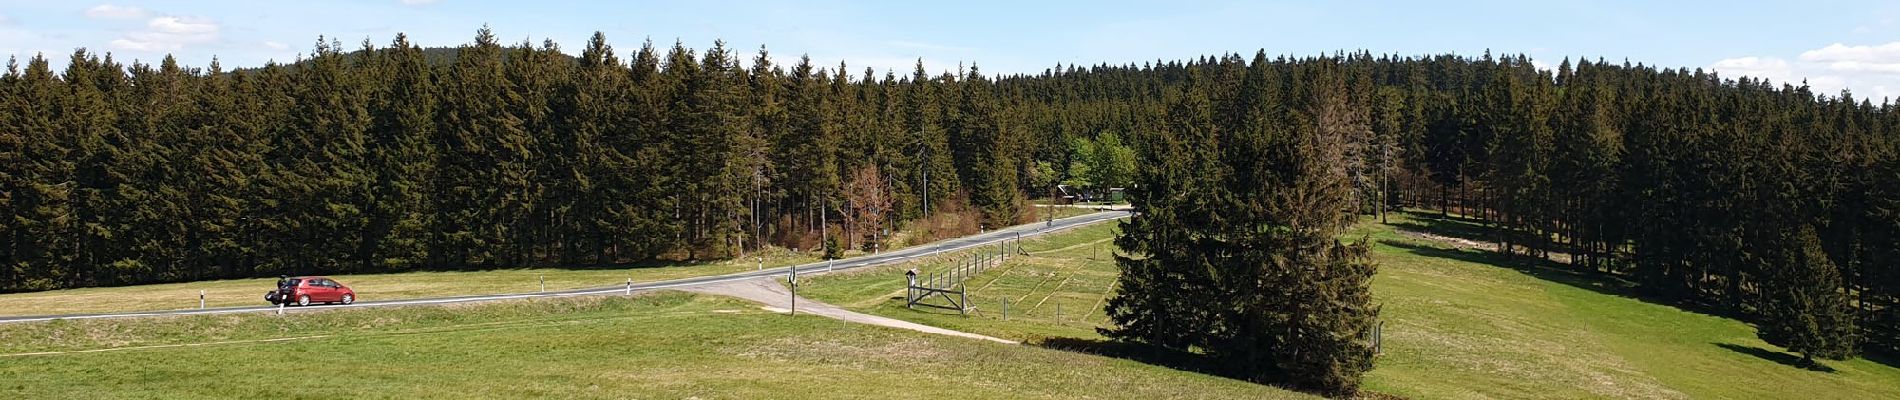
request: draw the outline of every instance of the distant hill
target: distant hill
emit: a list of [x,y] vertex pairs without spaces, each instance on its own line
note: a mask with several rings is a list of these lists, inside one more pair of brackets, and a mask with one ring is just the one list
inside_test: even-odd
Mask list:
[[[453,64],[459,54],[460,48],[459,47],[430,47],[422,48],[422,52],[428,65],[436,67],[445,67]],[[263,67],[238,68],[231,71],[235,73],[242,73],[255,72]],[[282,64],[287,66],[300,64],[310,61],[306,59]],[[503,57],[505,63],[511,57],[511,53],[504,48]],[[362,50],[348,52],[349,55],[355,55]],[[569,55],[569,60],[579,60],[575,56]]]

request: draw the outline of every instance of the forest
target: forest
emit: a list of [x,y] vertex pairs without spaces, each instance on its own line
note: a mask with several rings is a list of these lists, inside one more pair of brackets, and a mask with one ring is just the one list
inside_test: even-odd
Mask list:
[[[975,64],[934,74],[919,65],[908,74],[776,60],[763,46],[749,60],[721,41],[704,50],[647,43],[623,57],[598,33],[573,57],[552,41],[503,45],[486,28],[451,54],[396,38],[384,47],[366,40],[355,50],[321,38],[307,59],[249,69],[189,68],[172,59],[127,65],[80,48],[57,73],[43,57],[10,61],[0,86],[0,292],[259,276],[535,266],[579,266],[734,257],[769,246],[804,249],[877,246],[886,232],[917,226],[980,229],[1035,220],[1031,199],[1046,197],[1056,182],[1136,188],[1130,192],[1142,216],[1185,213],[1141,222],[1158,235],[1222,207],[1301,234],[1256,236],[1258,223],[1216,227],[1245,240],[1318,243],[1345,222],[1334,213],[1377,215],[1400,205],[1485,221],[1507,254],[1562,260],[1568,268],[1626,278],[1660,300],[1737,315],[1761,325],[1765,338],[1806,355],[1833,358],[1900,346],[1900,110],[1847,93],[1815,94],[1807,87],[1702,71],[1580,58],[1539,70],[1524,56],[1330,54],[1306,57],[1232,54],[1115,65],[1057,65],[1040,73],[985,76]],[[1125,247],[1166,251],[1171,239],[1122,239]],[[1152,332],[1124,332],[1130,338],[1199,346]],[[1168,190],[1206,190],[1202,199],[1170,197]],[[1311,216],[1287,205],[1331,209]],[[1340,267],[1370,275],[1358,262]]]

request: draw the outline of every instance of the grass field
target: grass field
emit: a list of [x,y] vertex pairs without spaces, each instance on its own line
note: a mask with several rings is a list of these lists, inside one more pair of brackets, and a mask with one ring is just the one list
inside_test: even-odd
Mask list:
[[[724,274],[755,270],[760,266],[755,259],[700,263],[686,263],[629,268],[587,269],[540,268],[374,274],[331,275],[360,294],[358,299],[368,301],[468,295],[535,292],[542,289],[542,278],[549,291],[610,286],[624,283],[629,278],[639,282]],[[197,308],[199,290],[205,291],[207,307],[265,305],[262,295],[274,285],[276,278],[258,278],[117,287],[87,288],[0,295],[0,316],[90,313]],[[784,266],[819,261],[815,256],[778,250],[767,255],[765,267]]]
[[[759,269],[759,261],[750,255],[743,259],[695,263],[679,263],[634,267],[587,269],[540,268],[336,275],[330,276],[356,290],[359,300],[370,301],[452,296],[535,292],[544,288],[549,291],[622,285],[628,278],[642,282],[734,273]],[[273,286],[276,278],[256,278],[118,287],[86,288],[0,295],[0,316],[12,316],[168,310],[198,307],[200,290],[204,293],[206,307],[266,305],[261,295]],[[764,253],[764,267],[769,268],[820,261],[810,253],[799,253],[778,249]],[[1058,218],[1082,215],[1098,211],[1064,207],[1059,209]],[[846,256],[861,254],[854,251]]]
[[[822,398],[954,396],[961,398],[1239,398],[1296,396],[1274,388],[1123,359],[1039,347],[1034,344],[1099,342],[1102,300],[1112,292],[1116,269],[1108,257],[1115,224],[1101,224],[1024,242],[1026,252],[967,280],[977,311],[968,317],[944,310],[904,308],[902,272],[910,267],[933,273],[953,266],[959,255],[801,279],[800,295],[858,311],[1030,343],[1012,346],[767,313],[727,298],[666,294],[632,298],[546,300],[451,306],[314,312],[286,316],[238,315],[0,325],[0,385],[0,395],[11,398],[311,396],[278,383],[321,380],[340,397],[581,397]],[[1385,350],[1363,384],[1372,392],[1409,398],[1758,398],[1845,399],[1900,398],[1900,369],[1890,360],[1825,361],[1831,373],[1790,367],[1794,357],[1756,339],[1752,327],[1736,320],[1643,301],[1619,281],[1590,273],[1570,274],[1557,264],[1510,260],[1401,232],[1418,231],[1453,237],[1482,235],[1483,227],[1465,221],[1397,213],[1390,224],[1363,223],[1346,236],[1372,239],[1380,271],[1373,284],[1375,299],[1383,308]],[[328,362],[300,370],[278,360]],[[1006,298],[1012,306],[1006,321],[1000,308]],[[119,350],[31,355],[21,353],[103,350]]]
[[[1412,398],[1900,398],[1900,370],[1894,364],[1862,359],[1827,363],[1835,372],[1810,371],[1786,365],[1795,357],[1757,339],[1751,326],[1732,319],[1687,311],[1627,296],[1627,284],[1596,275],[1564,273],[1560,265],[1510,261],[1476,250],[1466,250],[1400,233],[1400,229],[1474,238],[1485,228],[1467,222],[1396,213],[1388,226],[1369,219],[1348,234],[1349,240],[1372,239],[1380,271],[1374,282],[1374,296],[1383,308],[1385,350],[1364,383],[1370,391]],[[967,280],[979,312],[967,317],[945,310],[903,308],[902,268],[916,267],[927,272],[945,269],[951,263],[941,261],[813,278],[800,289],[802,294],[859,311],[948,328],[1032,342],[1063,338],[1101,340],[1093,328],[1106,326],[1099,304],[1109,292],[1116,270],[1106,255],[1113,227],[1101,225],[1024,243],[1033,256],[1016,258]],[[1007,322],[999,315],[1001,298],[1015,301]],[[1065,304],[1059,324],[1050,304]]]
[[[904,270],[915,268],[922,274],[947,271],[962,259],[963,255],[947,256],[921,262],[846,272],[809,278],[800,287],[800,295],[859,311],[942,327],[1021,341],[1034,342],[1047,338],[1098,338],[1094,328],[1108,326],[1100,304],[1109,294],[1118,272],[1109,253],[1114,247],[1111,239],[1118,223],[1105,223],[1076,229],[1041,239],[1026,239],[1022,248],[1031,255],[1012,257],[965,282],[970,302],[977,308],[973,314],[964,317],[955,311],[929,308],[906,309],[903,299],[905,290]],[[1008,304],[1007,321],[1004,315],[1004,302]],[[935,304],[946,304],[940,300],[931,300]]]
[[810,316],[791,317],[722,297],[665,293],[629,298],[548,299],[437,307],[322,311],[278,316],[262,314],[77,321],[0,325],[0,398],[37,399],[159,398],[915,398],[1002,399],[1029,398],[1299,398],[1305,395],[1248,383],[1173,370],[1120,359],[852,324]]

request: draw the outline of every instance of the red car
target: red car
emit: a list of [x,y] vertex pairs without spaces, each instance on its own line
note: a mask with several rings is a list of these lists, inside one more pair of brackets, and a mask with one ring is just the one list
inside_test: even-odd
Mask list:
[[305,276],[301,277],[288,277],[280,278],[277,289],[269,292],[265,295],[265,299],[272,304],[279,304],[305,306],[315,303],[331,303],[352,304],[356,297],[354,291],[348,287],[327,277],[315,276]]

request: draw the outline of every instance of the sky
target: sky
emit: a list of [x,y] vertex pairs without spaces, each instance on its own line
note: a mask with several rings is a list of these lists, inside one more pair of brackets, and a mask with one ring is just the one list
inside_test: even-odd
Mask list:
[[604,32],[623,58],[649,39],[662,49],[677,41],[702,51],[721,38],[748,60],[763,44],[777,64],[791,64],[802,54],[827,67],[844,61],[853,74],[867,67],[906,75],[920,58],[932,74],[974,64],[985,74],[1038,73],[1056,65],[1128,64],[1230,53],[1302,56],[1363,49],[1378,54],[1526,54],[1548,67],[1568,57],[1716,70],[1724,76],[1748,75],[1797,84],[1805,80],[1822,94],[1850,90],[1859,98],[1900,97],[1900,1],[1426,1],[1014,1],[553,1],[389,0],[271,1],[0,0],[0,52],[23,59],[45,53],[57,69],[76,48],[114,55],[115,59],[155,62],[170,53],[189,66],[207,66],[215,55],[226,69],[292,61],[310,52],[320,34],[354,48],[366,38],[381,47],[400,32],[422,46],[453,46],[468,42],[485,23],[506,43],[552,39],[576,54],[594,31]]

